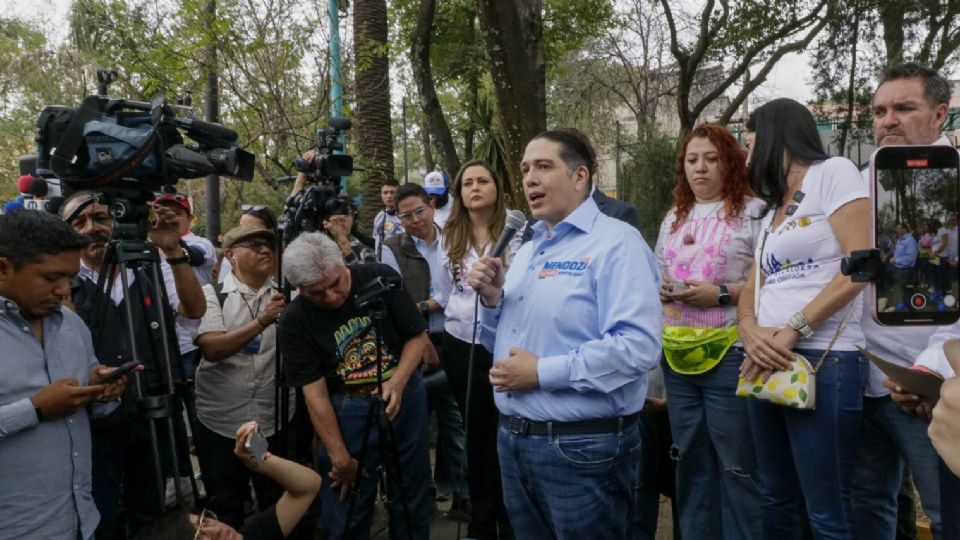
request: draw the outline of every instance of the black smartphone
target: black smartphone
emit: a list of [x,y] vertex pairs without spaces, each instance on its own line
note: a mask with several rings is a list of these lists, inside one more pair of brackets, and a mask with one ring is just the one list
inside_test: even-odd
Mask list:
[[132,372],[136,368],[143,365],[142,362],[133,360],[134,361],[129,361],[123,364],[109,374],[102,380],[100,384],[109,384]]
[[947,325],[956,322],[960,316],[958,301],[958,242],[957,215],[960,211],[960,153],[952,146],[889,146],[878,148],[871,157],[872,234],[874,245],[883,258],[880,280],[873,285],[873,311],[875,320],[881,325]]

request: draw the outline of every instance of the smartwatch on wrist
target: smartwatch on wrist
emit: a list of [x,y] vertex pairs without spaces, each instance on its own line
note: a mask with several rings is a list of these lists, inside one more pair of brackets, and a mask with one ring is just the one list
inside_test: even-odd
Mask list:
[[169,257],[166,258],[166,262],[170,265],[182,264],[189,262],[189,254],[186,248],[181,246],[180,249],[181,256],[173,258]]
[[724,306],[732,304],[732,296],[728,289],[726,285],[720,284],[722,285],[718,285],[719,292],[718,295],[718,304]]

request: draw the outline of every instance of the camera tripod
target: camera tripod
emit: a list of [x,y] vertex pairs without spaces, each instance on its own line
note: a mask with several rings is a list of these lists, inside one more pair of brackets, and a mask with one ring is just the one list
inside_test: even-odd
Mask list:
[[[165,444],[169,451],[175,478],[174,485],[178,504],[184,501],[179,480],[181,468],[178,450],[189,456],[185,438],[178,449],[174,416],[179,413],[175,397],[170,330],[174,328],[171,314],[166,308],[169,304],[160,269],[160,258],[156,246],[146,241],[146,218],[132,222],[124,220],[140,214],[132,202],[125,199],[115,199],[109,210],[116,220],[111,240],[107,243],[96,286],[97,294],[90,331],[97,351],[103,339],[112,339],[105,332],[120,332],[126,335],[130,345],[129,360],[141,360],[135,325],[134,310],[142,310],[146,334],[151,337],[157,330],[160,339],[148,339],[153,363],[145,363],[149,371],[158,371],[162,393],[158,395],[149,395],[144,381],[145,373],[133,373],[133,391],[137,407],[137,421],[148,421],[150,461],[160,504],[158,513],[164,510],[165,486],[159,426],[167,428]],[[122,285],[123,328],[104,328],[111,294],[118,274]],[[192,467],[188,460],[191,488],[196,501],[198,491]],[[137,298],[131,298],[130,272],[141,284],[135,288]]]
[[[360,289],[355,298],[356,306],[360,309],[368,309],[372,322],[359,335],[366,335],[372,328],[375,332],[376,352],[376,378],[377,394],[370,401],[357,468],[357,476],[361,475],[365,463],[371,430],[375,421],[378,431],[379,455],[382,485],[388,507],[396,503],[390,498],[395,486],[401,502],[408,538],[413,539],[413,531],[411,518],[395,434],[392,424],[386,413],[386,404],[383,398],[383,347],[384,323],[388,315],[387,307],[382,295],[394,286],[380,277]],[[359,496],[359,480],[353,490],[344,525],[344,536],[350,530],[354,507]]]

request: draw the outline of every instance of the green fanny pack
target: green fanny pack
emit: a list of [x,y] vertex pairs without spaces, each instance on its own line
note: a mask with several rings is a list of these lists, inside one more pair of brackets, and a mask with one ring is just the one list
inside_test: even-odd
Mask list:
[[739,337],[736,325],[725,328],[703,328],[679,326],[664,326],[662,330],[662,348],[668,364],[677,373],[689,375],[701,374],[712,369],[721,361],[728,350]]

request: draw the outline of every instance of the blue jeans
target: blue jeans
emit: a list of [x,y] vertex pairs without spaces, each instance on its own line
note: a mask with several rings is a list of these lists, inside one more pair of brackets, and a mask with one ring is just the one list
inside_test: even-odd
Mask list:
[[584,435],[517,435],[502,427],[497,431],[504,500],[515,536],[519,539],[596,540],[625,538],[632,519],[634,486],[640,449],[639,425],[635,423],[618,432]]
[[[321,493],[323,519],[327,528],[329,539],[366,540],[370,538],[370,529],[379,476],[376,470],[381,463],[380,448],[380,435],[376,419],[368,426],[368,416],[373,398],[352,397],[344,393],[335,393],[330,396],[343,440],[351,456],[361,461],[363,469],[370,474],[359,480],[359,489],[343,502],[339,501],[339,489],[333,490],[327,476],[332,469],[331,461],[323,445],[317,445],[315,455],[316,466],[324,480]],[[405,387],[399,412],[391,423],[406,499],[402,500],[395,477],[390,485],[390,496],[393,503],[389,509],[391,538],[426,540],[429,536],[429,520],[432,504],[428,494],[430,477],[426,395],[420,374],[415,372]],[[369,427],[366,454],[360,458],[365,426]],[[351,501],[356,497],[348,528],[346,523]],[[405,508],[408,512],[412,530],[408,532]]]
[[681,535],[686,540],[701,538],[749,539],[761,537],[762,522],[761,497],[747,410],[747,400],[735,395],[740,366],[744,356],[742,348],[731,348],[719,364],[706,373],[695,375],[677,374],[664,360],[663,367],[670,423],[674,442],[671,455],[676,462],[676,495]]
[[[816,540],[836,539],[854,540],[854,522],[850,500],[850,485],[856,450],[855,445],[862,408],[862,394],[868,375],[867,360],[857,351],[837,351],[829,354],[816,376],[816,410],[797,410],[754,399],[748,400],[748,410],[755,447],[763,501],[763,538],[782,540],[800,539],[802,534],[801,510],[805,504],[808,522]],[[822,354],[822,350],[796,349],[816,364]]]
[[900,490],[905,465],[909,467],[925,513],[930,519],[934,539],[941,539],[940,484],[936,453],[927,434],[928,423],[925,419],[904,414],[895,405],[889,396],[878,398],[864,397],[863,414],[858,435],[857,452],[852,479],[852,501],[858,539],[891,539],[895,537],[897,521],[897,496]]

